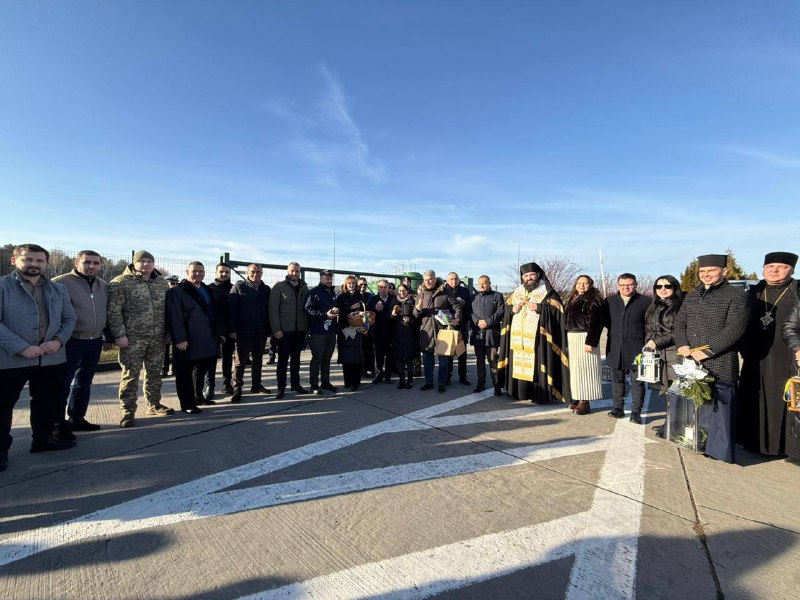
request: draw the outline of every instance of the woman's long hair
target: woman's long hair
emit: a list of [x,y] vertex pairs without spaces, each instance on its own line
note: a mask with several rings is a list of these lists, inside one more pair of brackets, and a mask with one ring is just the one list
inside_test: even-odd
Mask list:
[[[353,275],[349,275],[345,277],[345,278],[341,287],[341,294],[347,294],[351,293],[348,287],[349,282],[352,281],[357,283],[357,278]],[[353,293],[357,293],[358,289],[357,284],[355,290]]]
[[595,282],[589,275],[581,274],[576,279],[566,303],[565,308],[570,306],[580,295],[577,291],[577,284],[580,278],[585,278],[588,282],[590,287],[582,296],[589,306],[593,306],[602,303],[602,297],[599,291],[595,286]]
[[[683,297],[683,292],[677,279],[671,275],[661,275],[654,280],[652,292],[653,292],[653,299],[652,304],[656,305],[659,301],[668,305],[669,307],[665,314],[676,314],[682,305]],[[673,295],[665,301],[658,296],[656,292],[656,286],[659,280],[667,280],[673,287]]]

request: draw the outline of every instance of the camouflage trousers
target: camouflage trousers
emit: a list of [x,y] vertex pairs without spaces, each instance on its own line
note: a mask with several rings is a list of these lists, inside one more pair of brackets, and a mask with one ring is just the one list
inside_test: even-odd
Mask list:
[[145,372],[144,385],[144,393],[147,406],[160,405],[162,380],[162,371],[165,352],[165,340],[159,337],[158,339],[149,339],[129,340],[128,348],[119,348],[119,363],[122,369],[119,391],[120,407],[123,413],[135,413],[137,406],[138,385],[141,371],[143,367]]

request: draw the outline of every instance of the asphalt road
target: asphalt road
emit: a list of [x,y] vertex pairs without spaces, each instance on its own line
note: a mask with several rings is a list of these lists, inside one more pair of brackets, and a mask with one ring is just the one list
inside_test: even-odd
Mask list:
[[[781,460],[766,460],[740,450],[737,466],[720,463],[656,438],[650,427],[663,421],[663,404],[657,395],[651,399],[645,426],[605,417],[608,401],[593,403],[593,413],[580,418],[562,406],[536,406],[454,384],[445,392],[396,389],[393,384],[364,385],[360,391],[321,396],[247,396],[236,406],[223,399],[200,415],[145,417],[142,401],[134,429],[119,429],[116,394],[119,372],[98,373],[88,418],[103,425],[102,431],[81,434],[76,449],[30,455],[27,398],[17,404],[9,469],[0,474],[0,579],[3,599],[80,598],[158,599],[163,598],[370,598],[513,599],[664,598],[795,599],[800,588],[800,467]],[[164,384],[164,404],[178,408],[171,377]],[[269,366],[265,385],[274,388],[274,367]]]

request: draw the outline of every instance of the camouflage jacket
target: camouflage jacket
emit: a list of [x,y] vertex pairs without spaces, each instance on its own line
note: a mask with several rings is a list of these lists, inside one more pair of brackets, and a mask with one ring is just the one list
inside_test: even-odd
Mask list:
[[114,340],[124,336],[133,339],[145,339],[165,336],[165,309],[168,284],[155,269],[148,280],[133,269],[133,265],[128,265],[125,272],[112,280],[109,287],[108,323]]

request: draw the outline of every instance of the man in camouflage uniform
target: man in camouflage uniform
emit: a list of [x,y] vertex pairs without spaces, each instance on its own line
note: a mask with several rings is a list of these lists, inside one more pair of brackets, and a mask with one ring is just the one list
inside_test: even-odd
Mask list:
[[168,285],[155,268],[153,255],[146,251],[138,251],[123,274],[113,279],[109,286],[108,322],[116,345],[120,347],[119,360],[122,370],[119,393],[122,414],[120,427],[130,427],[134,425],[139,376],[143,366],[145,371],[144,390],[148,415],[169,415],[175,411],[161,404],[162,369],[165,351],[166,332],[165,327],[165,307]]

